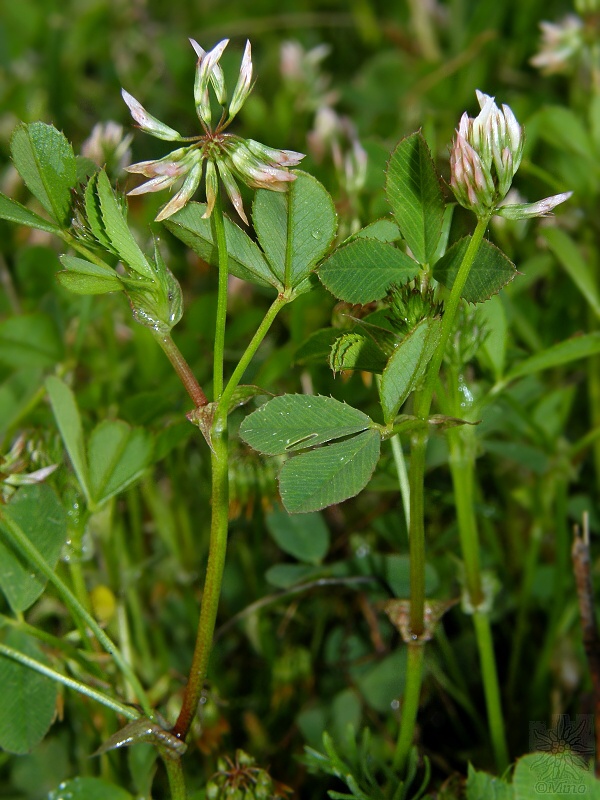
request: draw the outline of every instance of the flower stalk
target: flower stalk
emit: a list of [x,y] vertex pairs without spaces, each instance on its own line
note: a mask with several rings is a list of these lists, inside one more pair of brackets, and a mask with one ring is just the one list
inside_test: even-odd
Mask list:
[[[492,98],[477,91],[481,112],[475,119],[463,114],[451,153],[451,186],[459,203],[477,214],[477,224],[444,306],[440,338],[426,372],[422,388],[414,397],[414,414],[426,423],[429,415],[445,352],[454,327],[464,287],[482,242],[491,216],[502,211],[499,207],[509,190],[515,173],[521,162],[524,141],[523,131],[510,108],[504,104],[499,110]],[[409,644],[409,656],[413,669],[406,683],[404,702],[406,711],[403,715],[394,763],[400,770],[406,767],[413,737],[422,678],[422,657],[416,654],[424,646],[420,640],[425,631],[425,564],[424,487],[425,461],[428,433],[425,427],[414,433],[411,440],[409,545],[410,551],[410,630],[415,640],[415,645]],[[508,760],[498,683],[488,618],[476,613],[476,631],[480,654],[492,742],[499,767],[505,766]],[[479,563],[479,543],[472,513],[472,498],[457,491],[459,524],[467,568],[467,590],[476,610],[483,593]],[[570,195],[562,195],[532,204],[525,204],[520,207],[503,206],[504,213],[515,218],[545,214]]]
[[[211,503],[212,511],[208,562],[194,654],[180,714],[173,729],[174,735],[185,741],[197,709],[203,683],[207,675],[223,575],[227,543],[229,506],[228,485],[229,454],[228,439],[228,408],[230,399],[244,372],[279,311],[292,298],[281,294],[267,313],[224,390],[224,348],[227,313],[228,257],[221,191],[223,186],[239,217],[248,223],[237,181],[241,179],[248,187],[285,191],[296,176],[287,169],[298,164],[304,155],[294,151],[273,149],[253,140],[245,140],[226,131],[252,90],[252,64],[250,42],[246,43],[237,82],[229,104],[224,74],[219,62],[229,40],[223,40],[207,53],[195,40],[189,39],[197,57],[194,87],[195,108],[203,133],[197,136],[185,137],[147,112],[135,98],[123,89],[122,94],[135,122],[147,133],[163,140],[188,143],[160,159],[133,164],[128,169],[130,173],[143,175],[148,180],[129,193],[135,195],[179,187],[171,199],[160,211],[156,219],[161,221],[180,211],[195,193],[204,175],[206,194],[206,209],[203,216],[211,219],[218,260],[218,292],[213,364],[213,390],[215,409],[210,424],[212,483]],[[207,399],[185,360],[169,336],[159,335],[158,340],[197,408],[208,406]],[[185,788],[180,785],[179,773],[173,765],[167,765],[174,795],[185,797]],[[222,111],[218,122],[213,125],[210,89]]]
[[[408,645],[409,658],[413,668],[407,675],[404,696],[404,707],[408,711],[402,715],[400,731],[393,764],[401,771],[405,769],[414,737],[418,705],[421,692],[423,672],[423,652],[426,644],[419,640],[425,632],[425,558],[424,487],[428,432],[425,427],[414,433],[411,439],[411,452],[409,476],[410,494],[409,552],[410,558],[410,630],[415,642]],[[488,216],[478,220],[476,228],[459,269],[449,297],[445,304],[440,340],[426,373],[423,388],[416,394],[414,403],[415,415],[426,421],[429,417],[432,400],[448,341],[453,330],[462,291],[482,241],[487,226]]]

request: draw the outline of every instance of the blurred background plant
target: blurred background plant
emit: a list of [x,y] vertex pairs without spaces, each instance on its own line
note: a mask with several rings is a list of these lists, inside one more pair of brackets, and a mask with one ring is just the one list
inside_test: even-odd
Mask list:
[[[209,47],[227,35],[232,41],[221,62],[229,82],[236,74],[245,40],[251,37],[258,83],[237,120],[246,137],[308,154],[302,166],[321,180],[336,200],[341,238],[389,212],[383,193],[383,169],[397,140],[421,127],[444,179],[449,180],[449,145],[461,113],[475,113],[475,88],[509,104],[526,130],[526,148],[517,184],[521,202],[572,189],[576,194],[559,217],[546,222],[494,220],[494,236],[522,274],[468,322],[475,360],[460,378],[465,404],[488,395],[485,420],[475,431],[475,507],[482,540],[481,566],[495,575],[494,631],[511,757],[529,752],[529,722],[560,713],[592,713],[569,557],[571,527],[587,509],[592,536],[600,532],[600,360],[595,357],[529,375],[497,390],[510,366],[582,331],[597,331],[600,314],[598,192],[600,184],[599,10],[593,0],[543,0],[352,1],[158,3],[154,0],[21,0],[0,4],[0,190],[26,204],[31,201],[9,161],[9,138],[18,120],[50,122],[63,131],[79,153],[106,167],[123,189],[133,187],[123,167],[165,155],[160,141],[131,134],[129,113],[120,96],[120,86],[133,86],[140,101],[176,129],[189,130],[190,35]],[[55,282],[58,249],[49,235],[0,222],[0,473],[5,501],[17,484],[51,481],[67,511],[69,538],[59,569],[134,662],[155,706],[167,702],[173,719],[191,656],[207,538],[208,466],[206,453],[184,416],[190,402],[146,329],[129,324],[129,309],[111,293],[97,301],[68,294]],[[407,660],[397,632],[378,609],[379,600],[408,596],[408,546],[393,458],[383,459],[366,493],[321,513],[289,517],[279,507],[274,466],[238,443],[231,469],[231,537],[216,650],[187,762],[192,785],[202,786],[240,747],[299,797],[323,797],[327,789],[346,791],[338,763],[354,765],[361,792],[394,785],[383,766],[394,748]],[[418,733],[437,786],[463,780],[469,762],[494,770],[486,738],[474,633],[458,606],[449,610],[429,651]],[[147,797],[156,765],[147,745],[87,758],[115,729],[115,715],[67,691],[55,700],[56,720],[46,740],[29,755],[0,754],[0,797],[39,800],[74,775],[124,782],[137,797]],[[86,431],[107,418],[143,427],[154,443],[142,480],[91,515],[69,468],[45,395],[44,378],[55,372],[72,380]],[[338,306],[323,288],[304,295],[279,318],[246,379],[271,391],[334,394],[376,414],[370,377],[359,373],[334,378],[326,364],[301,347],[321,327],[347,324],[353,309]],[[208,266],[161,229],[162,254],[183,287],[185,312],[176,340],[201,383],[209,377],[217,279]],[[457,597],[458,535],[447,447],[439,437],[428,451],[428,590],[442,597]],[[63,602],[50,592],[15,623],[2,599],[0,636],[31,634],[30,624],[46,630],[46,656],[72,631]],[[233,281],[226,352],[234,364],[263,316],[269,298]],[[144,232],[164,199],[151,195],[131,200],[128,218]],[[358,752],[347,727],[371,729]],[[453,225],[466,230],[466,216],[457,208]],[[160,799],[165,783],[160,774],[152,795]],[[325,730],[331,744],[327,762],[322,754]],[[305,744],[322,755],[302,758]]]

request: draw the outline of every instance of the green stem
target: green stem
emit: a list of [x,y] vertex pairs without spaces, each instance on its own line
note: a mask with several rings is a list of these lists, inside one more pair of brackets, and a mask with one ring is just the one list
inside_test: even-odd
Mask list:
[[88,658],[88,654],[80,651],[73,645],[61,638],[53,635],[41,629],[26,622],[22,619],[16,619],[0,613],[0,626],[7,625],[22,631],[30,636],[39,640],[47,645],[51,648],[60,652],[68,659],[77,662],[82,669],[89,673],[98,680],[104,680],[106,676],[99,665],[92,660]]
[[[414,432],[411,438],[411,452],[409,478],[410,496],[409,552],[410,558],[410,632],[417,640],[425,631],[425,571],[424,484],[428,431],[425,425],[421,430]],[[462,292],[487,228],[489,216],[479,218],[455,279],[449,296],[445,303],[439,341],[432,359],[428,366],[423,387],[415,396],[414,403],[415,415],[424,421],[428,420],[433,397],[447,345],[453,330]],[[423,651],[423,643],[409,644],[409,659],[404,698],[405,709],[394,764],[400,769],[405,767],[413,738],[421,689],[423,652],[416,655],[413,650]]]
[[410,490],[408,474],[404,455],[401,443],[400,437],[397,433],[390,440],[394,460],[398,477],[399,486],[402,499],[404,513],[407,531],[409,530],[410,524]]
[[10,647],[0,643],[0,654],[29,668],[43,675],[98,702],[131,720],[139,719],[139,713],[130,707],[119,702],[99,691],[60,673],[40,662]]
[[280,310],[292,299],[284,294],[279,294],[273,302],[238,363],[221,396],[221,404],[225,410],[228,406],[234,392],[242,378],[245,371],[246,370]]
[[[507,696],[512,697],[517,683],[522,652],[526,638],[529,606],[533,589],[535,574],[538,562],[543,537],[545,530],[544,521],[537,520],[532,527],[530,541],[525,563],[522,583],[518,598],[517,618],[513,629],[511,654],[509,663],[507,685]],[[538,509],[538,514],[542,513]]]
[[[211,219],[218,252],[218,291],[214,354],[214,397],[218,405],[211,429],[212,508],[210,542],[205,581],[195,647],[181,710],[173,730],[174,734],[185,741],[197,710],[203,684],[207,674],[221,589],[227,544],[229,505],[228,468],[229,453],[227,424],[228,420],[227,397],[223,399],[223,379],[224,343],[227,308],[228,257],[221,200],[218,192]],[[230,379],[228,390],[231,386],[229,397],[235,387]]]
[[219,405],[213,423],[211,439],[212,491],[211,503],[212,509],[210,544],[205,583],[195,648],[181,711],[173,730],[174,734],[184,740],[188,733],[198,706],[203,684],[207,674],[220,595],[227,543],[229,506],[228,467],[229,455],[227,421],[229,403],[247,368],[279,312],[292,298],[286,293],[279,294],[272,304],[242,356],[225,388],[223,390],[223,362],[227,299],[228,260],[222,211],[218,198],[213,212],[214,232],[218,250],[219,274],[219,286],[215,340],[214,379],[214,395]]
[[482,586],[480,562],[480,548],[476,517],[474,511],[474,497],[473,493],[475,450],[474,442],[475,432],[472,427],[466,427],[447,430],[450,452],[450,462],[462,555],[465,568],[465,587],[471,608],[475,609],[473,615],[485,697],[489,731],[498,772],[502,773],[508,765],[508,752],[496,662],[490,627],[489,612],[482,607],[486,600]]
[[[124,657],[128,663],[133,663],[133,656],[130,632],[126,609],[123,600],[119,600],[117,606],[116,617],[119,635],[119,641]],[[130,686],[125,686],[125,695],[128,702],[134,702],[135,698],[132,694]]]
[[124,658],[120,651],[76,597],[51,568],[35,546],[17,524],[7,515],[2,515],[3,531],[8,535],[18,552],[23,553],[29,561],[55,588],[71,612],[84,622],[93,633],[100,644],[113,659],[132,688],[145,713],[150,719],[154,719],[154,711],[150,705],[146,694],[133,670]]
[[408,652],[406,672],[406,680],[398,738],[393,761],[393,769],[402,775],[405,771],[413,741],[420,696],[423,672],[425,646],[420,642],[408,645]]
[[[413,434],[412,439],[410,473],[410,568],[411,593],[410,624],[411,630],[417,636],[421,635],[424,628],[425,568],[424,507],[424,484],[425,458],[428,436],[427,429],[422,429]],[[457,311],[461,300],[461,295],[469,273],[483,239],[489,217],[479,218],[477,225],[455,279],[448,299],[444,305],[440,339],[428,368],[422,390],[415,395],[414,407],[416,416],[424,420],[428,419],[434,392],[448,341],[453,330]]]
[[224,348],[227,306],[228,270],[228,258],[224,222],[220,192],[217,192],[215,204],[211,218],[213,225],[214,237],[217,245],[218,261],[218,289],[214,352],[214,367],[213,374],[214,400],[219,401],[223,390],[224,352]]
[[474,447],[474,429],[468,426],[463,429],[459,427],[446,431],[450,449],[450,464],[453,483],[454,496],[462,554],[465,570],[465,584],[471,607],[476,608],[484,602],[481,578],[479,538],[474,510],[473,485]]
[[424,419],[428,418],[435,387],[439,374],[448,341],[453,330],[457,311],[460,303],[463,289],[481,244],[490,218],[486,216],[478,219],[477,225],[455,279],[449,297],[445,303],[439,342],[433,357],[427,369],[426,376],[423,388],[415,402],[415,415]]
[[91,609],[91,603],[85,580],[81,562],[78,560],[80,548],[74,546],[73,555],[68,565],[74,592],[82,606],[89,612]]
[[409,529],[410,583],[410,631],[415,636],[420,636],[424,630],[425,578],[425,543],[424,520],[424,480],[428,434],[426,430],[416,432],[411,438],[411,456],[409,476],[410,492],[410,525]]
[[509,760],[501,702],[497,669],[490,624],[489,613],[476,611],[473,615],[476,637],[480,660],[490,735],[497,768],[501,775],[509,766]]
[[212,473],[212,514],[208,561],[195,648],[181,711],[173,730],[173,734],[184,740],[188,733],[197,709],[201,694],[203,683],[207,674],[223,574],[227,542],[229,505],[228,498],[228,451],[227,416],[226,411],[216,415],[212,430],[212,451],[211,455]]
[[163,758],[163,762],[165,766],[168,778],[169,786],[171,794],[171,800],[187,800],[187,793],[181,761],[180,757],[174,758],[166,754]]
[[101,267],[111,269],[110,265],[93,251],[82,244],[71,234],[67,230],[63,230],[56,233],[70,247],[81,255],[85,256],[87,260]]

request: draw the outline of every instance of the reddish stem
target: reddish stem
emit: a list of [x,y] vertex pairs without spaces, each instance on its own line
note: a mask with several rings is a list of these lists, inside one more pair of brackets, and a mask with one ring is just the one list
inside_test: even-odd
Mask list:
[[168,358],[193,402],[196,408],[202,407],[208,405],[208,400],[199,384],[186,360],[172,339],[170,335],[165,335],[155,336],[158,342]]

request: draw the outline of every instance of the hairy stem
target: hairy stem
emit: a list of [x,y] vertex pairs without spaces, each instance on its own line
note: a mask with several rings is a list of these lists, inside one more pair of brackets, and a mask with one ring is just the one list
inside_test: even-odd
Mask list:
[[221,588],[227,544],[229,503],[228,498],[228,445],[227,416],[225,412],[218,415],[213,425],[211,438],[213,450],[211,455],[212,475],[212,512],[209,551],[203,595],[195,648],[181,711],[173,730],[173,734],[182,739],[186,738],[196,712],[207,673]]
[[487,612],[475,611],[473,617],[480,660],[485,699],[488,719],[488,724],[496,765],[500,775],[506,770],[509,764],[509,760],[504,721],[501,702],[498,676],[489,616]]
[[204,392],[200,386],[189,365],[169,334],[164,335],[159,333],[154,333],[154,337],[167,356],[188,394],[197,408],[202,407],[208,404],[207,398]]
[[218,252],[218,293],[214,353],[214,397],[218,405],[211,428],[211,459],[212,481],[211,503],[212,511],[208,560],[199,621],[194,652],[181,710],[173,730],[174,735],[182,739],[186,738],[197,710],[203,684],[207,674],[221,589],[227,544],[229,504],[228,469],[229,456],[227,420],[228,415],[227,398],[222,402],[224,345],[227,305],[228,257],[221,200],[218,193],[211,219]]
[[409,552],[410,558],[410,629],[412,634],[418,637],[424,632],[425,578],[425,544],[424,521],[424,483],[426,448],[428,439],[426,430],[416,432],[411,438],[411,457],[409,474],[410,500]]
[[171,800],[187,800],[188,795],[186,789],[184,776],[180,757],[175,758],[164,755],[163,760],[167,774],[171,796]]
[[462,292],[472,266],[481,244],[489,221],[489,216],[478,219],[477,225],[470,242],[451,289],[450,295],[444,305],[444,311],[440,339],[433,357],[427,369],[424,385],[415,404],[415,414],[423,419],[427,419],[447,344],[454,327],[456,315],[461,299]]
[[[478,220],[477,225],[456,276],[449,296],[445,303],[440,338],[433,357],[427,368],[423,388],[415,395],[414,412],[425,424],[412,435],[409,476],[410,498],[409,551],[410,555],[410,631],[417,641],[425,629],[425,562],[424,497],[424,481],[428,432],[426,426],[445,351],[453,329],[463,289],[480,246],[489,220],[487,216]],[[408,713],[404,712],[395,761],[399,768],[405,767],[414,733],[423,671],[422,666],[424,645],[421,641],[418,646],[409,643],[409,668],[407,674],[404,701]],[[418,655],[414,653],[416,649],[420,651]]]
[[280,310],[290,301],[290,298],[283,294],[279,294],[270,307],[260,325],[246,349],[237,365],[222,394],[221,402],[224,407],[227,407],[235,390],[242,378],[244,373],[251,361]]
[[220,192],[217,192],[215,204],[211,217],[214,236],[217,245],[218,261],[218,289],[214,352],[213,388],[215,402],[220,399],[223,389],[224,355],[224,346],[227,310],[228,266],[228,258],[224,222]]
[[423,642],[417,642],[408,645],[407,672],[398,739],[393,761],[393,769],[401,774],[405,771],[413,742],[420,696],[423,672],[425,648]]
[[390,439],[394,461],[396,468],[403,507],[407,531],[409,530],[410,522],[410,488],[406,463],[399,435],[397,434]]
[[508,752],[498,676],[490,623],[488,606],[482,586],[479,537],[474,509],[473,491],[475,456],[474,440],[475,432],[472,427],[450,429],[447,433],[450,449],[450,461],[462,554],[465,570],[465,589],[472,609],[483,682],[489,732],[498,771],[502,773],[508,765]]

